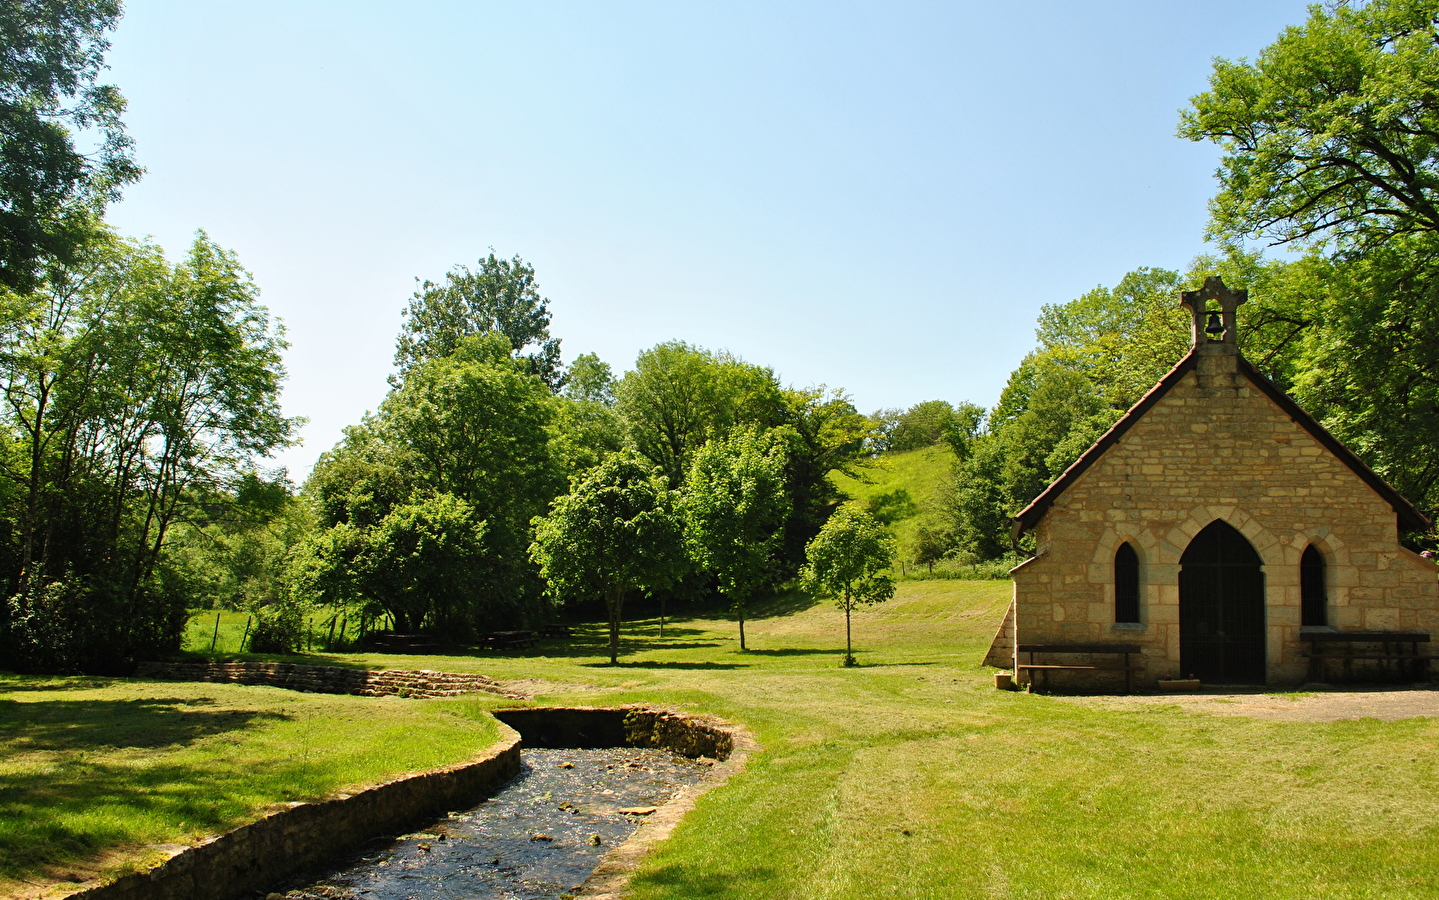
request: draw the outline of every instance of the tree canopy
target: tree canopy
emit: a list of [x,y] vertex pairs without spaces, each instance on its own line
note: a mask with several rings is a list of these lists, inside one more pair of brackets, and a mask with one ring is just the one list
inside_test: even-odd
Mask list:
[[530,552],[554,596],[559,600],[601,597],[605,601],[609,622],[609,654],[611,663],[617,663],[624,600],[629,593],[666,587],[682,574],[686,564],[681,523],[676,509],[678,496],[658,469],[634,453],[614,453],[582,477],[567,494],[557,499],[548,514],[535,521],[535,537]]
[[558,389],[565,380],[560,358],[560,340],[549,336],[550,316],[548,300],[540,296],[534,268],[518,256],[508,260],[498,258],[494,252],[479,261],[477,271],[457,265],[439,283],[425,280],[406,305],[404,326],[398,340],[395,360],[401,379],[416,363],[451,356],[467,336],[491,333],[503,335],[515,357],[523,361],[525,371],[540,378],[552,389]]
[[807,548],[807,561],[801,575],[801,584],[812,596],[834,600],[846,616],[846,648],[843,664],[848,667],[857,664],[852,652],[851,615],[855,607],[886,601],[894,595],[895,586],[887,573],[894,561],[896,550],[895,543],[881,523],[866,513],[848,505],[833,514]]
[[741,649],[745,649],[744,607],[757,592],[776,583],[788,515],[791,509],[785,482],[786,456],[781,438],[772,433],[748,427],[709,442],[697,452],[685,482],[681,502],[684,517],[686,541],[692,559],[702,569],[713,575],[739,618]]
[[[132,144],[120,120],[126,104],[116,87],[98,83],[108,45],[105,34],[113,29],[121,13],[119,0],[17,0],[0,5],[0,287],[26,292],[36,287],[46,264],[78,265],[84,245],[91,239],[103,205],[117,198],[121,188],[139,177],[141,171],[132,158]],[[77,131],[96,134],[100,146],[90,152],[76,145]]]

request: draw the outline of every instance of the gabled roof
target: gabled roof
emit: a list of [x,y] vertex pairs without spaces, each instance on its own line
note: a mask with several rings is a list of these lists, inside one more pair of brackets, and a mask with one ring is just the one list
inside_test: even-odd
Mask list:
[[[1403,531],[1425,531],[1432,525],[1429,519],[1331,434],[1324,427],[1243,357],[1238,356],[1238,369],[1247,379],[1316,440],[1392,506]],[[1060,496],[1137,422],[1197,365],[1197,351],[1191,351],[1119,420],[1022,511],[1014,517],[1014,534],[1016,538],[1036,525]]]

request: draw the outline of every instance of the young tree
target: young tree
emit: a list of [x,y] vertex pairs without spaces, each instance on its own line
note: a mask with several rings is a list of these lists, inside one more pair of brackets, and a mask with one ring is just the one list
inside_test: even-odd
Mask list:
[[855,607],[886,601],[894,595],[894,584],[886,573],[894,561],[895,547],[883,526],[869,515],[849,505],[834,514],[807,548],[807,562],[801,576],[804,589],[813,596],[835,600],[846,616],[846,649],[843,664],[847,666],[857,665],[852,652],[851,615]]
[[609,626],[609,654],[611,664],[617,664],[624,599],[633,590],[653,591],[671,584],[684,570],[682,530],[676,511],[676,493],[670,489],[664,476],[643,459],[631,453],[612,454],[573,485],[569,493],[555,500],[548,515],[535,519],[535,539],[529,551],[554,596],[560,599],[602,596],[606,603]]
[[[119,0],[27,0],[0,4],[0,178],[0,285],[24,293],[36,288],[46,262],[68,267],[80,264],[82,247],[94,237],[94,223],[105,204],[117,198],[121,188],[142,173],[131,157],[132,144],[120,119],[126,103],[115,86],[96,84],[109,46],[104,34],[113,29],[122,11]],[[75,146],[75,131],[94,130],[100,146],[91,153]]]
[[466,336],[490,333],[503,334],[513,355],[523,362],[525,372],[537,376],[554,391],[563,384],[559,339],[550,338],[548,300],[540,296],[533,267],[517,256],[510,260],[499,259],[493,252],[479,261],[477,272],[460,265],[448,272],[443,283],[424,281],[406,306],[404,327],[398,340],[395,362],[399,370],[397,384],[416,363],[452,355]]
[[786,454],[781,436],[747,427],[733,432],[729,437],[712,440],[697,452],[685,483],[682,500],[687,545],[691,556],[699,567],[713,574],[738,617],[741,650],[745,650],[744,615],[746,603],[760,590],[775,583],[790,507],[786,484]]

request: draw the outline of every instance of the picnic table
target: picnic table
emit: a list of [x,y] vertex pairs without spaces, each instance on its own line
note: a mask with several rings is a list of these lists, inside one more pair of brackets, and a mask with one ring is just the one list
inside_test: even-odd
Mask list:
[[486,649],[512,649],[532,646],[539,640],[538,635],[533,630],[509,630],[484,633],[482,637],[482,646]]

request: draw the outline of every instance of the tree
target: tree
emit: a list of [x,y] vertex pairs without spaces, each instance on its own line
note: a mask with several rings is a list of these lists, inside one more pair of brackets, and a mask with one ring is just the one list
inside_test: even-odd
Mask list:
[[183,263],[170,266],[157,247],[105,238],[87,247],[81,267],[53,270],[34,293],[7,296],[0,318],[0,372],[4,395],[3,419],[11,441],[0,456],[0,501],[14,527],[5,546],[3,575],[9,599],[0,627],[11,659],[29,670],[125,672],[138,659],[178,648],[189,590],[167,549],[172,529],[188,498],[237,484],[260,457],[288,444],[298,421],[280,415],[282,333],[257,300],[257,288],[235,258],[200,233]]
[[592,353],[578,356],[568,369],[565,385],[557,401],[555,452],[571,476],[594,467],[608,454],[620,451],[625,445],[625,423],[615,409],[614,380],[609,366]]
[[848,395],[841,390],[821,387],[785,390],[784,424],[776,432],[785,440],[787,460],[786,479],[791,511],[786,527],[782,577],[795,574],[803,564],[805,547],[840,503],[843,495],[829,476],[836,471],[854,476],[863,459],[873,427],[872,423],[857,411]]
[[405,322],[397,344],[395,362],[399,370],[395,383],[401,382],[410,369],[420,362],[450,356],[467,336],[492,333],[500,334],[508,341],[510,352],[523,363],[525,372],[538,377],[554,391],[565,381],[560,362],[560,341],[549,336],[550,313],[547,300],[539,295],[534,268],[518,256],[506,261],[492,253],[479,261],[477,272],[459,265],[446,274],[443,284],[425,280],[411,298],[405,312]]
[[724,353],[715,353],[677,341],[664,343],[639,354],[634,371],[628,372],[615,386],[617,408],[629,428],[630,441],[639,452],[662,469],[675,487],[684,480],[692,456],[709,440],[726,435],[732,429],[745,424],[765,428],[780,425],[785,417],[785,399],[772,370],[746,363]]
[[474,597],[476,589],[492,579],[486,544],[486,522],[478,521],[471,506],[453,494],[441,493],[393,506],[373,527],[357,527],[347,522],[314,534],[296,552],[290,571],[297,595],[326,602],[338,608],[356,600],[370,616],[382,611],[391,617],[397,632],[413,632],[425,628],[460,633],[475,627]]
[[604,597],[608,615],[610,664],[617,664],[624,598],[635,590],[651,591],[671,584],[684,569],[683,532],[676,510],[677,494],[669,488],[663,473],[633,453],[615,453],[603,461],[554,502],[548,515],[535,520],[535,539],[529,551],[553,595],[560,599]]
[[600,359],[596,353],[586,353],[577,357],[567,370],[565,383],[562,393],[567,397],[577,401],[598,403],[608,407],[614,405],[615,399],[614,389],[615,383],[611,367]]
[[[1279,380],[1327,427],[1427,511],[1439,510],[1439,428],[1434,411],[1439,395],[1432,349],[1434,323],[1439,320],[1439,295],[1430,288],[1439,272],[1439,85],[1439,4],[1431,0],[1376,0],[1368,3],[1313,6],[1304,25],[1288,29],[1253,62],[1216,60],[1208,90],[1181,116],[1180,135],[1215,142],[1222,150],[1219,192],[1211,203],[1210,234],[1233,243],[1254,237],[1309,250],[1308,256],[1287,265],[1270,263],[1300,314],[1286,353],[1296,362]],[[1251,298],[1264,294],[1250,283]]]
[[697,566],[713,574],[738,617],[741,650],[745,650],[744,615],[746,604],[759,590],[775,583],[791,503],[785,485],[786,454],[780,436],[750,428],[734,431],[729,437],[712,439],[696,454],[685,483],[682,499],[687,547]]
[[486,525],[486,552],[496,563],[491,570],[493,578],[470,587],[474,592],[521,603],[537,597],[539,586],[525,553],[531,541],[531,523],[564,488],[564,478],[550,444],[555,401],[539,377],[524,373],[522,365],[503,358],[504,345],[498,335],[473,335],[462,339],[453,354],[428,360],[411,369],[401,387],[390,394],[380,406],[386,438],[399,451],[425,494],[449,493],[465,501]]
[[1208,93],[1197,95],[1182,116],[1179,134],[1194,141],[1212,140],[1224,150],[1219,171],[1220,190],[1211,203],[1211,233],[1223,237],[1259,236],[1279,243],[1334,243],[1342,249],[1369,246],[1397,236],[1439,233],[1439,80],[1439,5],[1432,0],[1377,0],[1363,4],[1313,5],[1305,25],[1288,29],[1253,62],[1216,59]]
[[[321,457],[305,487],[325,531],[313,537],[295,571],[298,586],[316,601],[338,605],[355,601],[390,614],[399,628],[445,629],[453,638],[534,617],[542,587],[525,551],[532,539],[531,522],[564,487],[551,432],[558,399],[510,353],[510,344],[494,333],[464,336],[449,355],[418,362],[383,402],[378,413],[346,431],[345,440]],[[448,578],[448,588],[427,580],[426,565]]]
[[847,505],[833,515],[806,549],[807,562],[801,576],[804,589],[815,597],[833,599],[844,612],[846,619],[846,650],[843,663],[847,667],[857,665],[852,652],[851,615],[855,607],[886,601],[894,595],[894,583],[886,573],[894,561],[895,545],[883,526],[870,515]]
[[[108,42],[103,36],[115,26],[121,11],[119,0],[17,0],[0,5],[0,286],[25,293],[37,288],[43,267],[52,263],[67,267],[80,265],[82,248],[94,235],[99,211],[142,172],[131,157],[132,146],[120,118],[126,104],[116,87],[97,84]],[[88,154],[75,146],[75,132],[88,130],[99,136],[99,148]]]

